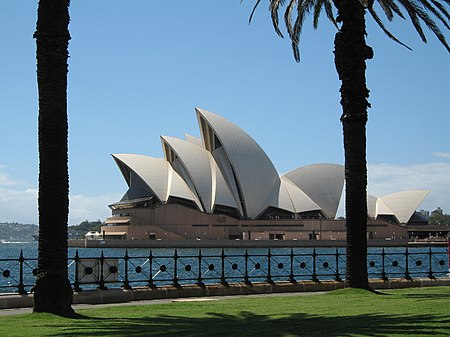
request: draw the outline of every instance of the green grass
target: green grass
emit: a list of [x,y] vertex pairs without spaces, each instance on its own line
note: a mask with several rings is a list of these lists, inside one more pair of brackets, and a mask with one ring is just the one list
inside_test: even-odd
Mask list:
[[413,288],[375,293],[367,291],[352,289],[339,290],[320,295],[308,296],[284,296],[229,298],[204,302],[176,302],[161,304],[77,310],[80,317],[72,319],[59,317],[49,314],[30,314],[0,317],[0,336],[7,336],[168,336],[197,336],[201,337],[220,336],[246,336],[250,337],[281,336],[319,336],[323,337],[342,336],[450,336],[450,287],[433,287],[429,288]]

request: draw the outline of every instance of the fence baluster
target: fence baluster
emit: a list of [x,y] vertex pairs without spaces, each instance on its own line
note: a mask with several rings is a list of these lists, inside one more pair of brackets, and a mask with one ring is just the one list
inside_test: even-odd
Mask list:
[[429,268],[428,277],[431,279],[435,279],[435,276],[433,275],[432,264],[432,249],[430,245],[429,249],[429,253],[428,251],[429,257]]
[[198,260],[198,275],[197,284],[200,286],[204,286],[202,275],[202,256],[201,249],[199,249]]
[[244,257],[245,261],[245,271],[244,280],[245,284],[251,284],[250,280],[249,282],[248,265],[248,251],[246,248]]
[[411,280],[411,277],[409,271],[409,254],[408,247],[406,247],[405,252],[405,259],[406,257],[405,266],[405,279],[407,280]]
[[317,253],[316,255],[316,250],[317,249],[313,248],[313,255],[312,253],[313,261],[313,268],[312,281],[315,282],[319,282],[319,279],[317,278],[316,269],[316,259]]
[[384,281],[388,281],[388,280],[385,270],[385,255],[386,255],[384,247],[382,249],[382,266],[381,279]]
[[106,290],[107,288],[105,285],[104,275],[103,271],[104,265],[104,261],[105,259],[103,249],[101,252],[100,260],[99,258],[100,264],[100,275],[99,286],[98,288],[102,290]]
[[292,247],[290,250],[290,270],[289,281],[292,283],[297,283],[294,276],[294,265],[293,260],[294,262],[294,255]]
[[24,261],[23,252],[21,248],[19,259],[19,278],[18,293],[22,295],[27,293],[25,290],[24,286],[23,275],[23,265]]
[[339,253],[338,248],[336,248],[335,257],[335,263],[336,267],[335,272],[335,281],[341,282],[342,280],[340,276],[339,269]]
[[224,252],[224,250],[222,247],[221,254],[221,269],[222,267],[221,274],[221,284],[227,286],[228,284],[228,282],[226,282],[225,271],[225,258],[226,256]]
[[271,261],[272,253],[271,255],[271,250],[269,247],[268,251],[267,260],[267,283],[274,283],[272,279],[271,270]]
[[179,287],[180,286],[178,278],[177,265],[178,267],[178,255],[177,250],[175,247],[174,257],[173,255],[174,261],[174,271],[173,284],[175,287]]
[[150,248],[149,257],[149,277],[148,284],[147,286],[151,288],[156,288],[156,285],[154,284],[153,273],[153,256],[152,251]]
[[124,266],[125,270],[124,281],[123,288],[126,289],[131,289],[131,287],[129,283],[128,272],[128,261],[129,259],[128,250],[126,249],[124,257]]
[[81,292],[82,290],[80,287],[79,272],[79,262],[80,258],[78,252],[78,248],[75,253],[75,257],[74,258],[75,264],[74,289],[75,292]]

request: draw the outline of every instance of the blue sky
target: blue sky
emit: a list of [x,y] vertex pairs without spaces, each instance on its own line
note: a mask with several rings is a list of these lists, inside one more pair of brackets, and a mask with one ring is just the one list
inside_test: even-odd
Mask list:
[[[71,0],[71,32],[68,91],[70,196],[71,203],[69,225],[86,220],[105,219],[110,213],[107,205],[118,200],[126,190],[126,184],[109,154],[116,153],[138,153],[162,158],[160,135],[183,137],[184,133],[199,135],[194,107],[198,106],[222,115],[247,131],[265,150],[281,174],[300,166],[316,163],[343,163],[342,133],[340,121],[339,84],[333,61],[334,28],[324,16],[316,32],[308,19],[301,41],[301,63],[295,64],[288,39],[281,39],[274,33],[266,4],[260,5],[250,26],[248,20],[254,1],[209,1],[205,0],[160,2],[143,0],[127,1]],[[371,92],[369,113],[367,155],[369,166],[369,193],[379,196],[406,189],[421,188],[433,190],[420,208],[432,210],[439,206],[450,214],[450,56],[427,30],[428,44],[423,44],[409,23],[398,20],[389,26],[402,41],[413,48],[412,52],[392,42],[368,19],[368,44],[374,48],[375,58],[367,63],[367,84]],[[0,39],[2,46],[0,57],[0,109],[2,116],[0,127],[0,222],[11,221],[37,223],[37,99],[35,43],[32,37],[35,28],[37,1],[1,1],[0,6]]]

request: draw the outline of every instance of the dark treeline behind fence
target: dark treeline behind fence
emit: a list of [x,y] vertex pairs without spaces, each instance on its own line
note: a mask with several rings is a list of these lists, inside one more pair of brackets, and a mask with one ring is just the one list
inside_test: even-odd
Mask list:
[[[193,284],[217,284],[265,282],[269,283],[286,281],[290,282],[311,281],[318,282],[328,280],[342,281],[345,276],[345,252],[342,248],[292,249],[199,249],[149,250],[147,254],[133,255],[126,250],[122,255],[113,254],[106,257],[103,250],[96,256],[83,256],[78,251],[68,259],[69,277],[74,291],[91,288],[106,289],[110,287],[154,287],[171,285],[178,286]],[[421,277],[435,278],[449,276],[449,258],[445,248],[375,248],[368,251],[368,270],[370,278],[387,280],[394,278],[411,279]],[[32,292],[37,273],[37,258],[24,256],[22,250],[17,258],[0,258],[0,293],[17,292],[21,294]]]

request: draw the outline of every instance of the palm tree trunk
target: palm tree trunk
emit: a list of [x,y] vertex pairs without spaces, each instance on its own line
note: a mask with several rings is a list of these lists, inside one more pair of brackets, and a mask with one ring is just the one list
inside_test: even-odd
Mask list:
[[73,315],[72,303],[73,293],[68,279],[67,256],[67,229],[69,201],[68,196],[69,187],[68,176],[68,137],[67,100],[68,44],[70,37],[68,29],[69,19],[69,0],[39,0],[38,11],[37,28],[35,34],[37,49],[37,75],[39,98],[39,124],[38,128],[39,148],[39,196],[38,200],[39,216],[38,272],[34,296],[34,312],[47,312],[65,316]]
[[337,20],[342,23],[340,31],[335,36],[335,65],[341,81],[341,103],[343,110],[341,121],[343,125],[343,130],[345,157],[346,201],[345,199],[347,240],[346,247],[346,287],[369,288],[368,282],[367,265],[367,171],[366,154],[366,132],[367,114],[369,91],[366,86],[365,72],[366,68],[366,60],[373,57],[373,50],[365,44],[365,10],[358,0],[335,0],[335,5],[338,10]]

